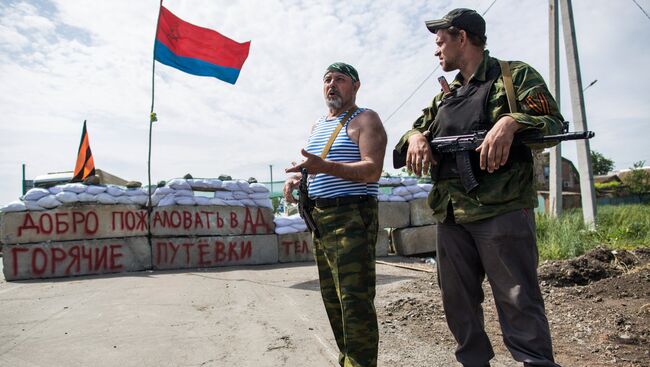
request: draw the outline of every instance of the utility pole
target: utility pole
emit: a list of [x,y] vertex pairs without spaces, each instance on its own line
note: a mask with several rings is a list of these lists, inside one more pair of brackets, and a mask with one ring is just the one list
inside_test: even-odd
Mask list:
[[270,183],[271,189],[270,187],[271,195],[273,195],[273,173],[272,169],[273,165],[269,165],[270,171]]
[[[559,31],[558,0],[549,0],[549,59],[550,65],[549,88],[557,103],[559,109],[560,107],[559,46]],[[549,214],[557,218],[561,213],[563,208],[562,195],[563,186],[562,185],[562,167],[561,142],[554,147],[550,148],[549,159]]]
[[25,172],[25,168],[26,166],[23,162],[22,167],[22,195],[26,195],[25,194],[27,190],[26,189]]
[[[576,131],[587,131],[587,126],[580,69],[571,0],[560,0],[562,17],[563,30],[568,69],[570,90],[572,106],[574,127]],[[582,207],[584,221],[588,228],[595,229],[596,206],[595,208],[595,190],[593,184],[593,176],[591,163],[589,139],[577,140],[578,169],[580,176],[580,180]]]

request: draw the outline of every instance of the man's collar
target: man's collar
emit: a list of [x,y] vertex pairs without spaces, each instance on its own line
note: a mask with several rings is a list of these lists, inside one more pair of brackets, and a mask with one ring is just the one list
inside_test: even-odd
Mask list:
[[[490,58],[488,50],[483,50],[483,58],[482,62],[478,65],[477,69],[470,78],[469,82],[475,79],[478,81],[482,82],[486,80],[486,74],[488,69],[489,63]],[[459,72],[454,79],[454,83],[458,82],[462,86],[464,80],[462,74]]]

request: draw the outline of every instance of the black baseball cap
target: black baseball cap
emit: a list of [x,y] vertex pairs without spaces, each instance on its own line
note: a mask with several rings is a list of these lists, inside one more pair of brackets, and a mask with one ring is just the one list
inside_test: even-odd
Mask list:
[[451,11],[441,19],[425,21],[425,24],[429,30],[433,33],[440,29],[448,28],[453,26],[461,29],[485,39],[486,39],[485,30],[486,30],[485,19],[474,10],[463,8],[458,8]]

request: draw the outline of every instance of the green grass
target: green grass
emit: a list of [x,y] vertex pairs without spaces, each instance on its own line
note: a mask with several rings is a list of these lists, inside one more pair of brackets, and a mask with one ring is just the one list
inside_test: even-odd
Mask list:
[[641,205],[601,206],[597,208],[596,230],[592,231],[585,228],[581,210],[567,211],[557,219],[543,214],[537,214],[536,220],[537,224],[537,230],[538,246],[541,259],[565,259],[581,255],[593,248],[603,246],[612,249],[632,249],[640,247],[650,247],[650,205]]

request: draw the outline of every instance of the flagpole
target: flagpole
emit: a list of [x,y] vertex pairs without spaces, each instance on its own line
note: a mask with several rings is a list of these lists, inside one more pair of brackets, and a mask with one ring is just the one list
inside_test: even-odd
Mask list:
[[[155,49],[156,51],[155,40],[152,60],[151,99],[150,122],[149,130],[148,153],[148,160],[147,164],[148,172],[148,212],[151,213],[152,209],[152,202],[151,195],[152,197],[151,172],[151,157],[152,135],[152,131],[153,123],[158,120],[154,112],[155,80]],[[156,34],[157,34],[163,0],[160,0],[160,4],[158,16],[156,24]],[[154,40],[157,39],[155,35]]]

